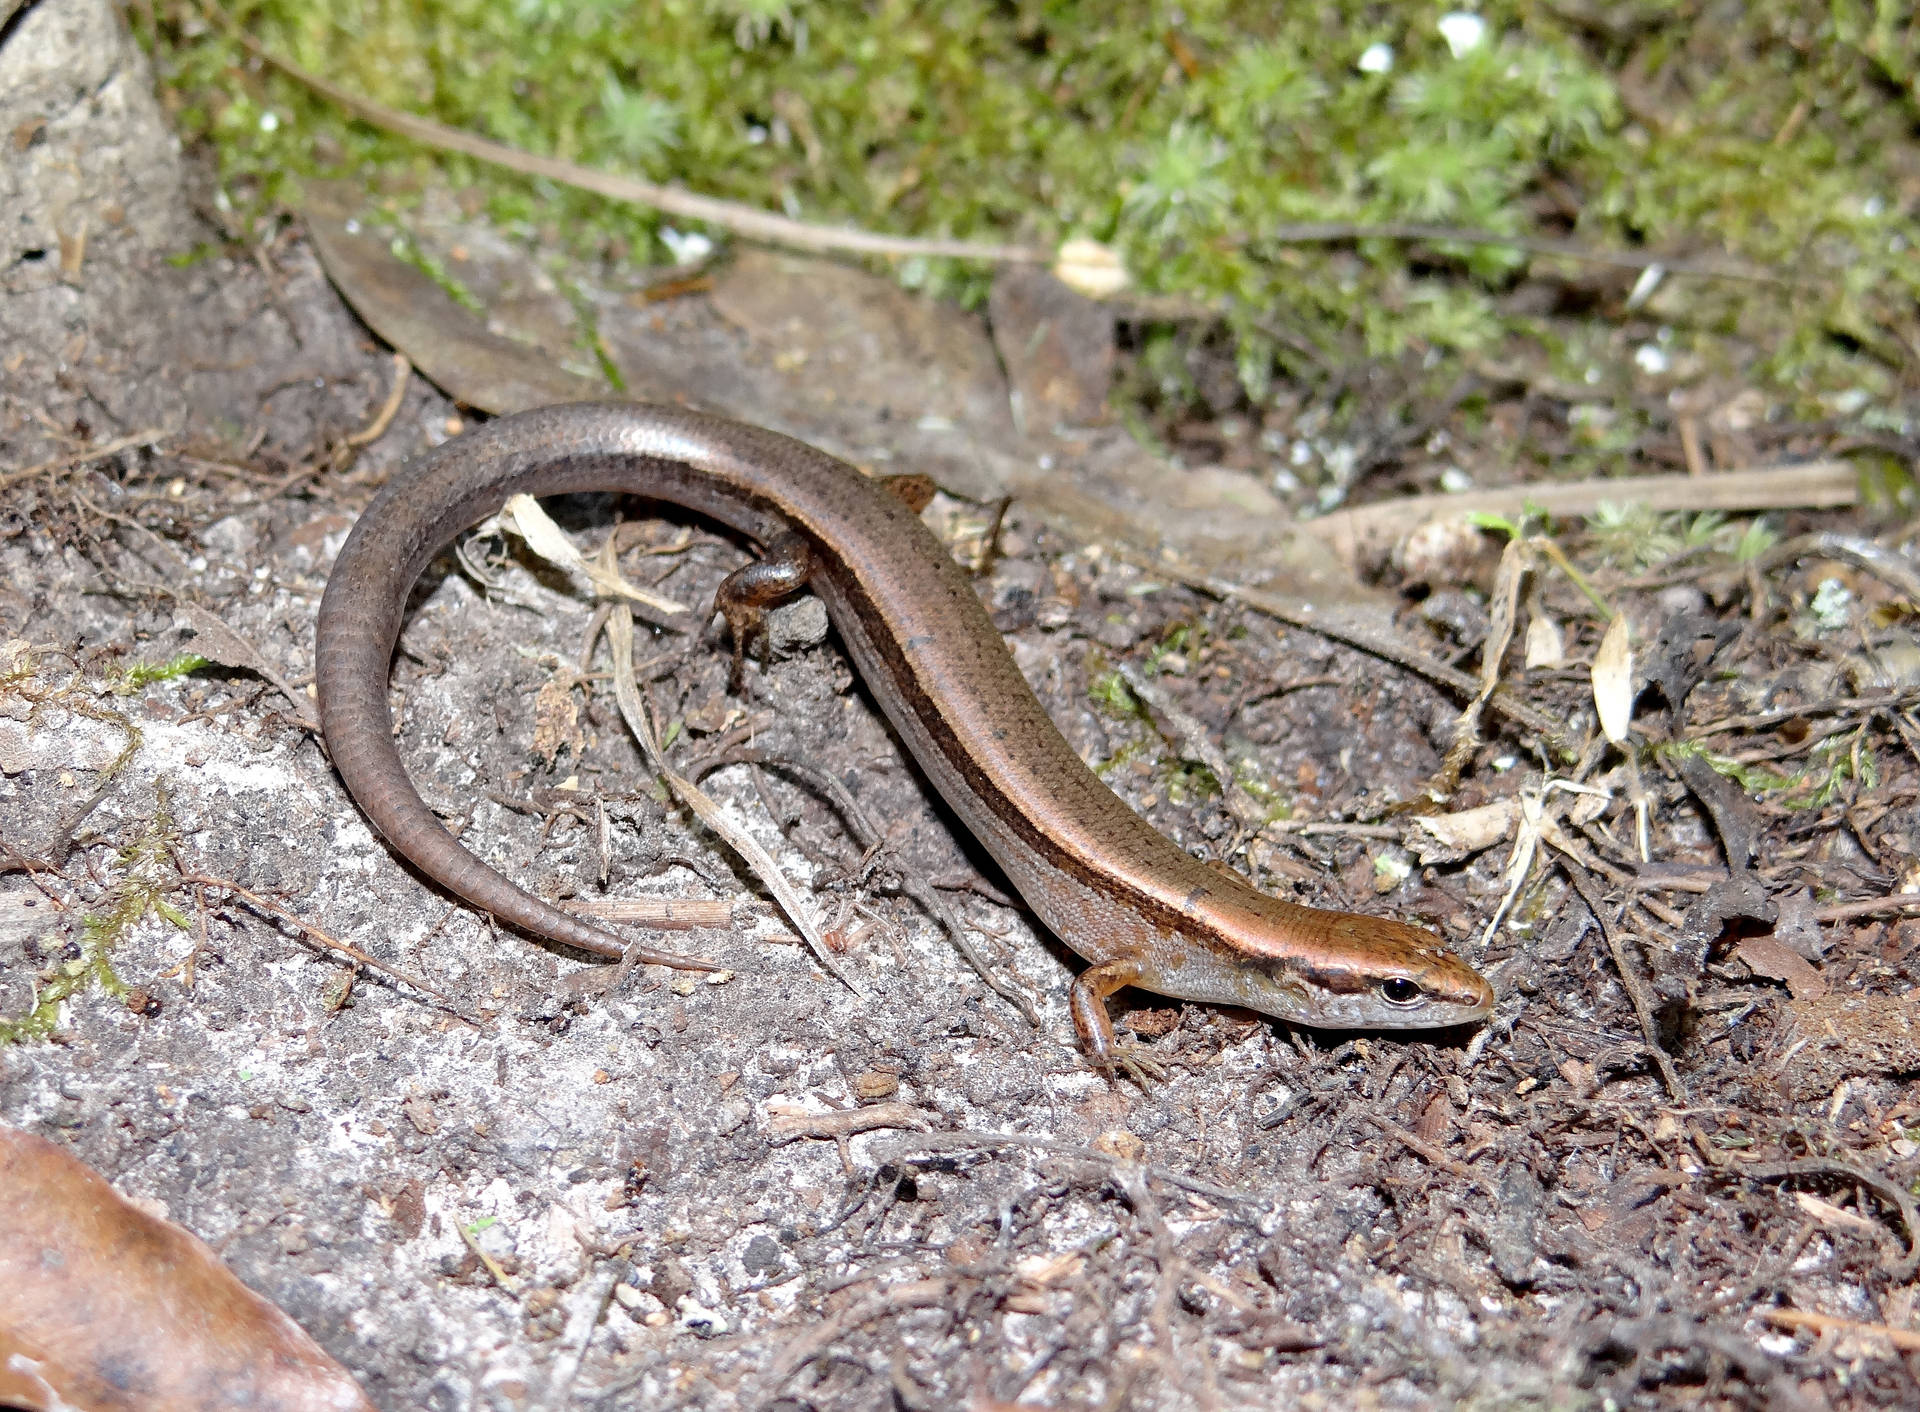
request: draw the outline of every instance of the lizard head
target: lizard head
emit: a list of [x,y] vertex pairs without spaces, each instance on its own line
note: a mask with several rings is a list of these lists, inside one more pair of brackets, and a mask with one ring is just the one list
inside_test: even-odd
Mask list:
[[1330,1029],[1415,1029],[1438,1028],[1483,1020],[1495,1004],[1491,984],[1428,930],[1392,919],[1286,908],[1284,937],[1263,937],[1257,929],[1239,931],[1233,948],[1239,961],[1239,1003],[1292,1022]]

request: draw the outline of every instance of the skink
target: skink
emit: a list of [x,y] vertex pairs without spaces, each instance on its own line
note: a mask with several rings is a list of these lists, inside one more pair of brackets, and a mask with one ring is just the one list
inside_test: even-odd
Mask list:
[[[1118,1053],[1105,998],[1128,984],[1184,1000],[1242,1006],[1295,1023],[1328,1028],[1424,1029],[1483,1019],[1493,1006],[1490,985],[1428,930],[1386,918],[1313,909],[1276,899],[1186,853],[1130,810],[1077,756],[1031,691],[963,571],[909,506],[879,483],[816,448],[766,430],[671,407],[587,403],[550,407],[497,420],[423,455],[388,484],[359,519],[336,560],[318,612],[315,682],[323,731],[337,771],[366,815],[399,853],[453,894],[525,930],[588,952],[619,957],[630,944],[534,897],[474,857],[445,830],[414,789],[394,744],[386,681],[411,587],[430,560],[514,493],[623,492],[684,508],[782,552],[772,589],[723,599],[738,641],[755,603],[806,582],[817,592],[869,689],[931,783],[987,849],[1037,916],[1090,965],[1072,983],[1069,1008],[1090,1060],[1110,1073]],[[634,947],[643,961],[706,968],[698,959]]]

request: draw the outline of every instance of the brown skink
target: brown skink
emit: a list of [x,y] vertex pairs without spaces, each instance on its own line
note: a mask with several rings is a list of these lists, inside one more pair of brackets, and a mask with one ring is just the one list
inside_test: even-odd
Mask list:
[[[386,682],[410,589],[430,560],[514,493],[622,492],[683,507],[782,552],[773,592],[792,590],[802,577],[819,594],[868,687],[926,775],[1053,933],[1091,964],[1072,984],[1071,1013],[1091,1059],[1109,1072],[1117,1054],[1104,999],[1127,984],[1186,1000],[1244,1006],[1292,1022],[1327,1028],[1430,1028],[1481,1019],[1492,1009],[1490,985],[1428,930],[1389,919],[1313,909],[1275,899],[1189,855],[1132,812],[1077,756],[1033,694],[963,571],[913,511],[881,484],[811,446],[763,429],[669,407],[571,403],[499,419],[421,456],[381,492],[356,524],[334,565],[318,615],[316,683],[321,720],[334,765],[367,816],[398,852],[454,894],[516,926],[588,952],[618,957],[629,943],[538,900],[473,856],[445,830],[414,789],[394,745]],[[640,959],[696,968],[708,963],[640,948]],[[722,603],[738,635],[747,615],[738,596]]]

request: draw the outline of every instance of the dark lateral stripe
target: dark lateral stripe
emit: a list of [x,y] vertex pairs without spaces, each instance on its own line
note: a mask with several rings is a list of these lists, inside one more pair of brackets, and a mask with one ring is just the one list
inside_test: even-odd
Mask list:
[[[933,740],[935,748],[969,789],[1022,844],[1056,869],[1159,927],[1202,942],[1228,957],[1248,961],[1247,954],[1196,921],[1194,917],[1131,885],[1104,863],[1063,846],[1048,821],[1030,816],[998,783],[957,736],[935,693],[924,682],[890,623],[865,590],[855,570],[837,544],[816,544],[816,552],[845,587],[844,597],[859,618],[862,631],[884,661],[892,688]],[[1085,763],[1074,757],[1074,766],[1085,771]]]

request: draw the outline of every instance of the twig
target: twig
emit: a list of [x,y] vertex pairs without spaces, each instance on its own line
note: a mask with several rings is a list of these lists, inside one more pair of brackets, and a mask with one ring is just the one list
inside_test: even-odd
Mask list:
[[[1099,1149],[1027,1133],[998,1133],[966,1130],[952,1132],[903,1135],[882,1145],[883,1160],[895,1158],[912,1149],[940,1152],[987,1150],[999,1148],[1022,1148],[1092,1162],[1114,1171],[1124,1160]],[[1155,1179],[1218,1203],[1271,1210],[1271,1203],[1251,1193],[1222,1187],[1160,1166],[1144,1166],[1140,1169]]]
[[939,1305],[947,1302],[959,1281],[952,1278],[936,1277],[893,1286],[823,1321],[813,1330],[788,1344],[774,1360],[766,1393],[769,1399],[785,1380],[816,1357],[836,1340],[868,1323],[896,1312]]
[[769,1114],[765,1131],[774,1142],[782,1143],[802,1138],[824,1138],[838,1140],[856,1134],[883,1128],[925,1130],[930,1114],[910,1104],[896,1101],[863,1105],[854,1108],[823,1113],[783,1111]]
[[557,1408],[569,1405],[573,1385],[584,1362],[596,1328],[605,1314],[627,1265],[624,1260],[610,1262],[574,1297],[561,1342],[561,1350],[548,1381],[548,1405]]
[[39,475],[69,470],[116,455],[123,451],[159,442],[169,434],[163,428],[150,428],[65,457],[54,458],[32,465],[0,473],[0,489]]
[[1121,661],[1116,668],[1129,689],[1157,719],[1155,724],[1169,728],[1186,760],[1199,763],[1212,773],[1223,791],[1227,807],[1239,826],[1252,834],[1261,828],[1265,810],[1240,783],[1231,762],[1204,725],[1181,707],[1165,689],[1130,662]]
[[677,218],[707,222],[749,239],[812,252],[837,252],[879,256],[948,258],[996,263],[1045,264],[1052,253],[1027,245],[891,236],[856,229],[822,226],[778,216],[748,206],[531,153],[377,103],[307,70],[265,48],[211,0],[201,2],[248,52],[369,124],[445,151],[457,152],[514,171],[651,208]]
[[1920,703],[1920,690],[1910,689],[1872,697],[1842,698],[1805,703],[1742,716],[1727,717],[1693,728],[1685,738],[1690,744],[1706,736],[1732,732],[1763,729],[1799,718],[1826,715],[1866,714],[1884,710],[1899,710]]
[[607,618],[607,633],[613,656],[613,679],[618,706],[653,769],[664,779],[676,797],[743,859],[775,897],[822,967],[859,996],[866,992],[834,962],[817,922],[797,890],[757,841],[729,820],[712,799],[667,764],[634,679],[632,654],[633,616],[628,604],[619,602]]
[[1616,927],[1604,908],[1599,889],[1591,874],[1563,852],[1559,862],[1600,927],[1624,989],[1628,995],[1640,1024],[1644,1040],[1653,1056],[1670,1095],[1678,1102],[1687,1102],[1687,1095],[1670,1058],[1659,1043],[1657,1025],[1651,1007],[1636,973],[1631,969]]
[[368,425],[344,438],[344,446],[357,448],[372,444],[385,434],[403,403],[413,366],[405,354],[397,352],[392,355],[394,376],[387,398]]
[[210,944],[209,911],[205,886],[195,885],[193,891],[196,903],[196,924],[194,944],[176,969],[183,976],[183,988],[190,992],[194,987],[198,960]]
[[1909,1281],[1920,1267],[1920,1214],[1913,1197],[1900,1184],[1851,1163],[1834,1158],[1821,1157],[1767,1164],[1745,1165],[1714,1155],[1709,1144],[1696,1143],[1696,1147],[1715,1164],[1715,1170],[1722,1176],[1768,1182],[1810,1177],[1841,1178],[1867,1188],[1889,1207],[1898,1212],[1907,1232],[1907,1250],[1901,1257],[1883,1262],[1889,1276],[1897,1282]]
[[1920,894],[1900,894],[1855,900],[1814,909],[1812,916],[1816,922],[1838,922],[1860,917],[1884,915],[1920,906]]
[[1434,519],[1456,520],[1477,512],[1516,518],[1531,508],[1556,518],[1593,513],[1601,503],[1645,505],[1655,511],[1745,511],[1780,508],[1833,508],[1857,503],[1858,471],[1845,460],[1823,460],[1783,467],[1747,468],[1698,476],[1686,474],[1595,479],[1575,482],[1522,485],[1454,494],[1420,495],[1337,511],[1310,521],[1309,530],[1331,544],[1350,565],[1376,546],[1391,542]]
[[[736,762],[789,771],[808,780],[830,799],[853,835],[857,845],[870,852],[885,845],[885,837],[841,781],[828,772],[753,747],[735,746],[704,758],[696,771],[701,779],[712,770]],[[978,950],[943,897],[922,877],[903,868],[896,868],[901,890],[939,923],[985,985],[1019,1011],[1031,1027],[1039,1028],[1040,1020],[1033,1001],[996,973]]]
[[62,822],[48,843],[44,859],[55,870],[64,866],[73,849],[76,837],[81,827],[120,782],[122,760],[117,760],[109,766],[92,792]]
[[499,1287],[510,1296],[518,1298],[517,1284],[487,1251],[480,1246],[475,1235],[464,1222],[456,1222],[456,1227],[465,1242]]
[[1116,1181],[1149,1233],[1157,1273],[1156,1288],[1151,1317],[1155,1348],[1163,1377],[1167,1378],[1177,1397],[1184,1393],[1186,1380],[1177,1355],[1172,1318],[1181,1261],[1157,1201],[1153,1198],[1140,1163],[1126,1161],[1117,1163],[1114,1170]]
[[[1392,632],[1367,621],[1344,604],[1317,602],[1311,599],[1253,588],[1162,561],[1139,557],[1132,561],[1149,573],[1165,577],[1212,596],[1237,601],[1290,625],[1338,641],[1379,657],[1471,700],[1481,684],[1475,677],[1434,658]],[[1504,687],[1494,692],[1488,704],[1494,710],[1554,745],[1562,744],[1562,722],[1512,696]]]
[[1476,1187],[1493,1199],[1499,1200],[1498,1194],[1493,1186],[1464,1163],[1452,1157],[1436,1146],[1378,1114],[1368,1112],[1367,1117],[1384,1132],[1433,1165]]
[[1307,836],[1331,836],[1389,840],[1399,840],[1405,835],[1405,827],[1395,825],[1352,822],[1283,819],[1270,821],[1262,825],[1262,831]]
[[724,898],[711,899],[646,896],[567,899],[559,904],[563,910],[600,921],[611,921],[672,930],[730,927],[734,918],[735,904]]
[[416,977],[376,959],[351,944],[339,941],[272,900],[251,891],[230,880],[182,871],[181,882],[228,892],[252,908],[285,922],[321,948],[342,954],[371,969],[382,973],[438,1000],[454,1014],[475,1024],[481,1023],[478,1018],[462,1010],[453,998]]
[[1920,1332],[1895,1328],[1885,1324],[1867,1324],[1809,1311],[1785,1308],[1767,1308],[1758,1311],[1758,1316],[1768,1322],[1791,1329],[1807,1329],[1821,1334],[1834,1333],[1860,1339],[1879,1339],[1904,1352],[1920,1351]]
[[1832,532],[1817,532],[1799,536],[1776,545],[1765,551],[1754,561],[1756,570],[1763,574],[1775,567],[1804,558],[1817,557],[1846,562],[1873,574],[1903,595],[1909,604],[1920,605],[1920,572],[1909,558],[1870,540]]

